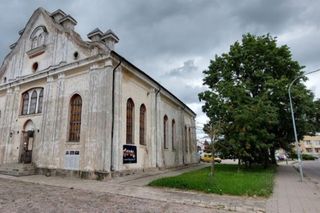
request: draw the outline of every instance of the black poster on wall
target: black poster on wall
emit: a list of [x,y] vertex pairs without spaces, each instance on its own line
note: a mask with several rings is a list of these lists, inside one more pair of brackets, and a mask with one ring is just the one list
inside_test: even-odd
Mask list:
[[136,146],[132,145],[123,145],[123,164],[133,163],[137,163],[137,150]]

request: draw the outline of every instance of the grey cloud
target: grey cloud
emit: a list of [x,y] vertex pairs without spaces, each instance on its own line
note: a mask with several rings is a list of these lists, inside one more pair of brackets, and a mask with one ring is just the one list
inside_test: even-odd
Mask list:
[[303,37],[298,38],[294,40],[290,41],[289,46],[292,50],[294,59],[299,61],[301,65],[305,65],[307,70],[318,68],[320,67],[320,43],[318,38],[320,34],[320,29],[318,29],[308,33],[304,33]]
[[241,24],[244,27],[248,30],[259,32],[259,31],[276,32],[280,32],[286,30],[286,26],[294,21],[298,18],[297,14],[301,13],[305,9],[303,6],[291,1],[290,3],[287,1],[270,0],[268,1],[260,0],[254,1],[248,0],[239,2],[238,7],[233,7],[233,11],[232,14],[237,17],[238,20]]
[[199,69],[195,64],[194,60],[191,59],[184,62],[182,66],[175,68],[168,72],[160,76],[160,82],[167,88],[172,91],[174,91],[175,95],[183,101],[190,104],[199,102],[198,97],[199,93],[205,90],[205,86],[198,86],[202,79],[201,71]]
[[202,86],[193,86],[185,83],[178,80],[167,80],[167,83],[162,83],[163,85],[171,91],[174,91],[174,94],[180,99],[187,104],[190,104],[199,103],[198,94],[206,89]]
[[165,78],[168,77],[185,78],[193,74],[198,71],[198,67],[194,64],[194,60],[189,60],[184,62],[183,66],[176,68],[162,75],[161,77]]
[[[152,76],[185,102],[190,103],[197,103],[197,93],[205,88],[197,86],[202,77],[202,67],[207,67],[210,59],[216,54],[227,52],[230,45],[241,38],[242,34],[249,32],[260,35],[267,33],[282,38],[281,42],[291,47],[293,57],[308,68],[319,67],[320,43],[319,37],[320,2],[312,0],[299,1],[281,0],[245,0],[241,1],[227,0],[222,1],[218,0],[173,0],[169,1],[153,0],[138,0],[134,1],[128,0],[117,1],[91,0],[57,0],[53,1],[45,0],[24,1],[20,0],[3,0],[0,5],[0,25],[1,29],[0,38],[0,61],[9,51],[9,45],[15,42],[18,37],[18,31],[23,28],[34,10],[41,6],[49,11],[53,11],[59,8],[72,15],[78,22],[76,29],[85,40],[86,34],[96,27],[105,30],[110,28],[119,36],[120,41],[116,48],[120,54]],[[305,28],[311,29],[297,37],[296,32]],[[198,61],[189,59],[198,59],[199,57],[202,61],[201,67]]]
[[189,104],[194,103],[198,103],[199,101],[198,95],[199,93],[204,91],[205,89],[205,87],[196,86],[194,87],[186,85],[183,88],[182,87],[181,94],[180,93],[181,98],[184,102]]

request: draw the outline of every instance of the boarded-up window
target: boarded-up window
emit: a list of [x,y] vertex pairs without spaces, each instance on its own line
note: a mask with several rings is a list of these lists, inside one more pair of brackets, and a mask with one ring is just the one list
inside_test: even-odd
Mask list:
[[167,137],[168,133],[167,135],[168,127],[168,119],[167,115],[165,115],[163,121],[163,132],[164,148],[167,149],[168,147],[168,143],[167,139],[168,141]]
[[145,128],[146,124],[145,126],[146,118],[146,108],[144,104],[143,103],[140,107],[140,122],[139,135],[140,143],[141,145],[145,145],[146,144],[145,139]]
[[38,106],[38,113],[41,113],[42,111],[43,97],[43,90],[42,88],[39,95]]
[[172,149],[175,150],[175,144],[176,130],[175,125],[175,121],[173,118],[172,123],[172,136],[171,134],[172,140]]
[[37,98],[37,92],[34,90],[32,93],[31,97],[30,104],[29,114],[34,114],[36,112]]
[[81,96],[77,94],[71,98],[70,105],[70,124],[69,137],[69,141],[73,141],[76,142],[80,141],[80,137],[81,121],[82,102]]
[[133,127],[134,107],[134,103],[132,99],[130,97],[127,102],[127,109],[126,126],[126,144],[134,144],[133,137],[133,133],[134,129]]
[[26,115],[28,112],[29,98],[29,93],[27,92],[26,91],[23,95],[22,102],[23,100],[22,107],[22,115]]

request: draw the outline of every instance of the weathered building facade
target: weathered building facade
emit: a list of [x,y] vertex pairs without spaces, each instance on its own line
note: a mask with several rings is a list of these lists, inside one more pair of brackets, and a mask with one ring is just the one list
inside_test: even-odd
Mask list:
[[135,170],[160,167],[169,167],[192,163],[196,162],[196,154],[195,113],[171,93],[150,77],[114,51],[114,47],[119,39],[111,30],[104,32],[96,29],[88,34],[89,41],[85,41],[74,31],[74,27],[77,23],[75,19],[60,10],[50,13],[40,7],[35,11],[23,30],[19,31],[20,37],[16,43],[10,46],[11,51],[6,57],[0,69],[0,164],[15,163],[32,163],[39,169],[88,172],[90,173]]

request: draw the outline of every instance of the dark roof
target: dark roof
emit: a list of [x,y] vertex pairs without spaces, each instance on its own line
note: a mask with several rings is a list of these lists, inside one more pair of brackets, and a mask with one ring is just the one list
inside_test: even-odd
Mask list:
[[117,35],[110,29],[106,31],[103,35],[102,39],[104,39],[110,36],[113,37],[116,41],[117,43],[119,40],[119,39]]
[[77,23],[77,21],[70,15],[66,15],[68,16],[65,16],[59,20],[59,23],[61,23],[68,20],[71,21],[75,26]]
[[158,82],[151,77],[143,71],[134,65],[126,59],[120,55],[116,52],[115,51],[111,51],[111,55],[112,54],[117,57],[121,59],[120,60],[125,62],[131,66],[139,72],[150,80],[157,85],[163,90],[170,94],[173,97],[187,109],[195,116],[196,116],[196,113],[187,106],[187,105],[174,95],[168,90],[164,87]]
[[66,13],[60,9],[57,9],[57,10],[51,13],[50,14],[51,17],[57,14],[61,14],[62,16],[66,16]]
[[87,36],[90,40],[94,35],[98,35],[102,36],[103,34],[103,33],[99,28],[95,28],[95,29],[88,33]]

